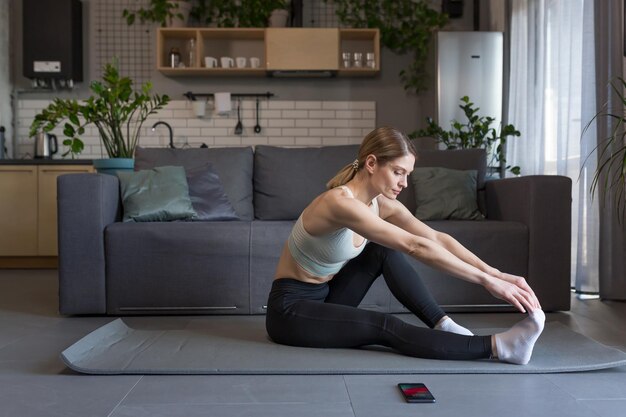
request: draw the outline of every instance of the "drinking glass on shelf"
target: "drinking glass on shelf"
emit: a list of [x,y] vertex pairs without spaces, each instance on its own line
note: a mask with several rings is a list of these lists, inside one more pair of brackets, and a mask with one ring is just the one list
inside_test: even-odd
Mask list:
[[343,52],[342,55],[342,64],[343,68],[350,68],[351,66],[351,53],[349,52]]
[[363,54],[359,52],[354,52],[353,55],[353,66],[356,68],[361,68],[363,63],[362,61],[363,57]]
[[376,67],[375,54],[372,52],[368,52],[366,55],[366,65],[368,68],[375,69]]
[[191,68],[195,66],[195,40],[196,39],[192,38],[187,42],[187,66]]

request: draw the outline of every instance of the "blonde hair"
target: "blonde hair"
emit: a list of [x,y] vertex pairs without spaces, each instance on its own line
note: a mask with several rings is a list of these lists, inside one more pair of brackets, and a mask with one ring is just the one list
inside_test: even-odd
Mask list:
[[357,159],[343,167],[326,185],[327,189],[331,189],[345,184],[354,178],[357,173],[363,166],[368,155],[374,155],[379,163],[384,164],[389,161],[397,158],[411,154],[417,158],[417,152],[413,144],[405,134],[394,128],[390,127],[379,127],[370,132],[363,140],[360,146]]

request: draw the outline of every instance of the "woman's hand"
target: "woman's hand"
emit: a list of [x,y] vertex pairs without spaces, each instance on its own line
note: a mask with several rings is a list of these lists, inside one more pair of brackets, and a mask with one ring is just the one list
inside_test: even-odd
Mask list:
[[534,307],[540,309],[542,308],[539,301],[534,292],[527,282],[523,277],[501,272],[496,276],[496,277],[505,281],[513,284],[526,291],[531,294],[534,302]]
[[486,290],[490,292],[495,297],[503,300],[511,304],[522,312],[531,311],[542,308],[539,301],[530,287],[526,282],[524,278],[504,273],[499,273],[491,278],[484,286]]

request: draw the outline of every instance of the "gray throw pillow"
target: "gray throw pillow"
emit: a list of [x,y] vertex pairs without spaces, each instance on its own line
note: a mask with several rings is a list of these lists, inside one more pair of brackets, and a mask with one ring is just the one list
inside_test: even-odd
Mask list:
[[225,193],[237,214],[243,220],[253,220],[254,216],[253,199],[253,151],[251,147],[200,148],[186,149],[152,148],[137,147],[135,154],[135,170],[148,169],[159,166],[182,166],[186,169],[198,167],[210,163],[219,177]]
[[123,221],[133,221],[140,222],[181,220],[190,219],[196,215],[191,202],[184,167],[164,166],[147,170],[132,172],[117,172],[121,187],[123,211]]
[[415,188],[416,207],[415,216],[421,220],[483,220],[484,217],[478,208],[477,199],[477,170],[462,171],[438,167],[417,167],[411,174],[411,180]]
[[204,221],[216,221],[239,220],[239,218],[225,194],[219,177],[211,165],[208,162],[206,165],[198,167],[185,169],[189,190],[189,194],[193,207],[198,215],[191,220]]

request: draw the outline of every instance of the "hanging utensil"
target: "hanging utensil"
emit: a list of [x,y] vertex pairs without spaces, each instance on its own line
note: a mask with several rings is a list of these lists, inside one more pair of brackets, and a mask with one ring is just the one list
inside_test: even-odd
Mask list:
[[236,126],[234,132],[236,135],[241,135],[243,132],[243,126],[241,120],[240,112],[241,106],[241,100],[239,100],[238,103],[237,111],[237,115],[238,121]]
[[256,100],[256,124],[254,127],[254,132],[257,133],[257,134],[261,132],[261,127],[259,123],[259,98],[257,95]]

